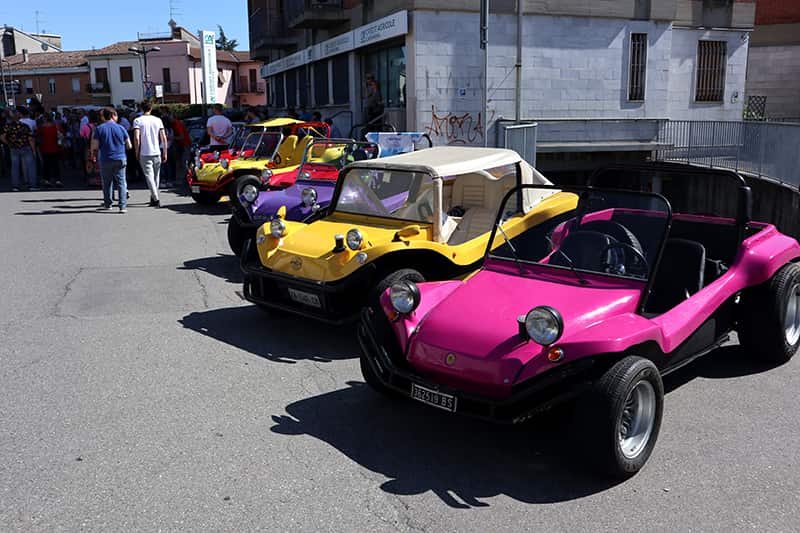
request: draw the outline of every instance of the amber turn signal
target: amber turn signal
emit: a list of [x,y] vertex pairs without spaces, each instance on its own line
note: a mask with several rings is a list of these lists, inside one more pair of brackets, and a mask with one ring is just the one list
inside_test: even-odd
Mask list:
[[564,355],[564,350],[558,346],[553,348],[549,349],[547,353],[547,357],[550,362],[555,363],[559,362],[563,359]]

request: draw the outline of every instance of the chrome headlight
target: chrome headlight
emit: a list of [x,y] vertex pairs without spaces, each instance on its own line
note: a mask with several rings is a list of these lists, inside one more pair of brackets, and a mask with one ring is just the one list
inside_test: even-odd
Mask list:
[[220,152],[218,151],[214,151],[213,154],[214,159],[218,160],[220,156]]
[[304,172],[300,175],[300,179],[308,180],[311,178],[311,174],[308,172]]
[[262,169],[261,175],[263,179],[268,180],[273,176],[273,174],[272,170],[268,169],[264,169],[263,171]]
[[272,236],[278,239],[282,238],[285,234],[286,230],[286,226],[283,220],[279,218],[274,218],[270,223],[270,232]]
[[203,164],[204,164],[202,159],[199,155],[196,159],[195,164],[196,162],[196,168],[199,169],[203,168]]
[[399,313],[404,314],[408,314],[414,311],[418,306],[420,302],[420,292],[416,284],[409,280],[404,280],[393,284],[390,288],[390,298],[393,308]]
[[302,202],[305,206],[310,207],[316,204],[317,198],[318,197],[317,192],[314,188],[308,187],[302,190],[301,194]]
[[219,161],[219,163],[223,170],[227,170],[229,166],[229,160],[224,158]]
[[346,237],[346,241],[347,245],[351,250],[355,251],[360,249],[363,242],[363,236],[361,232],[357,229],[352,229],[347,232]]
[[529,311],[525,318],[525,329],[530,339],[543,346],[549,346],[556,342],[561,336],[563,332],[563,319],[558,311],[548,306],[539,306]]
[[259,193],[256,187],[252,184],[246,184],[242,190],[242,195],[245,201],[252,204],[256,199]]

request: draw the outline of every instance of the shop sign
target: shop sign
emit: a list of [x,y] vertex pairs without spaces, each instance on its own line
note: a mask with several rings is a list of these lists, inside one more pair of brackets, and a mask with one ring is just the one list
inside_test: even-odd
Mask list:
[[354,49],[354,31],[350,31],[346,33],[330,39],[316,45],[314,53],[314,59],[321,59],[348,52]]
[[262,77],[268,77],[279,73],[308,63],[312,61],[314,57],[314,47],[309,47],[305,49],[290,55],[268,64],[262,67]]
[[203,82],[203,86],[206,88],[204,96],[204,103],[208,105],[217,103],[216,97],[217,79],[217,68],[216,53],[215,32],[211,31],[201,31],[201,66]]
[[405,35],[408,31],[408,14],[405,9],[392,15],[385,17],[374,22],[363,26],[355,30],[356,47],[364,46],[374,42],[378,42],[398,36]]

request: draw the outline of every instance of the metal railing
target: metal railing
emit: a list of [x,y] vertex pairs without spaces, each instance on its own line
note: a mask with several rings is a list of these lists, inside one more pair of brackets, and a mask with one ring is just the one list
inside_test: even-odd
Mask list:
[[236,90],[237,93],[244,94],[260,94],[265,92],[265,82],[261,81],[251,81],[248,76],[240,76],[238,84]]
[[704,166],[729,169],[788,185],[800,186],[800,124],[768,122],[740,121],[668,121],[662,125],[659,141],[670,146],[657,152],[658,160],[679,161]]
[[499,124],[498,134],[500,138],[499,146],[516,151],[520,156],[532,166],[536,166],[537,123],[516,124]]
[[180,94],[180,82],[163,82],[164,94]]

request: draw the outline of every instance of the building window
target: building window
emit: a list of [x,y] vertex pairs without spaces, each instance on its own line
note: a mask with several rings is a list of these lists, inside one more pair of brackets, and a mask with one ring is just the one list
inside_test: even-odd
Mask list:
[[297,103],[297,88],[298,70],[292,70],[285,73],[286,81],[286,107],[296,107]]
[[170,68],[162,68],[162,75],[163,89],[166,94],[171,94],[175,91],[172,90],[171,73]]
[[48,94],[53,95],[57,94],[56,93],[56,82],[54,78],[50,78],[48,81]]
[[120,82],[133,82],[133,68],[130,66],[119,66]]
[[298,94],[299,98],[298,102],[300,107],[308,107],[310,103],[309,94],[309,82],[308,78],[309,74],[309,69],[306,65],[297,69],[298,77]]
[[31,79],[27,79],[24,81],[25,89],[25,93],[28,94],[33,94],[33,80]]
[[630,47],[630,61],[629,88],[628,99],[631,101],[643,101],[645,98],[645,88],[647,64],[647,33],[632,33]]
[[364,73],[373,75],[378,83],[380,88],[384,103],[386,107],[405,107],[406,64],[405,55],[405,46],[396,46],[377,51],[364,57]]
[[699,102],[723,102],[724,95],[725,77],[727,50],[725,41],[710,41],[704,40],[698,42],[697,80],[695,100]]
[[72,78],[71,80],[71,84],[72,92],[75,93],[79,93],[80,91],[80,78]]
[[328,74],[329,68],[329,60],[317,61],[313,66],[314,82],[314,100],[315,106],[322,106],[330,104],[329,89],[329,78]]
[[280,74],[272,77],[272,84],[274,92],[273,103],[274,106],[280,108],[286,107],[285,91],[284,80],[284,74]]
[[333,57],[332,62],[333,94],[333,104],[346,104],[350,101],[349,90],[349,62],[347,53]]

